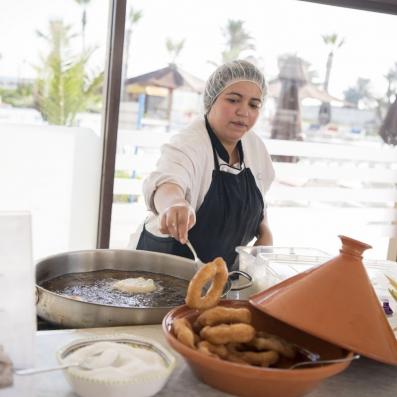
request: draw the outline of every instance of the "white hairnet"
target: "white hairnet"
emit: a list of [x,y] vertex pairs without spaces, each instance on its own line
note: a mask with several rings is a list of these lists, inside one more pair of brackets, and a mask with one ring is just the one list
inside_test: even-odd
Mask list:
[[262,97],[262,101],[266,93],[266,84],[265,79],[261,71],[256,66],[249,62],[244,60],[236,60],[224,64],[218,67],[212,74],[207,81],[204,93],[204,107],[206,115],[209,112],[213,104],[221,92],[226,88],[232,84],[241,81],[249,81],[256,84],[261,91]]

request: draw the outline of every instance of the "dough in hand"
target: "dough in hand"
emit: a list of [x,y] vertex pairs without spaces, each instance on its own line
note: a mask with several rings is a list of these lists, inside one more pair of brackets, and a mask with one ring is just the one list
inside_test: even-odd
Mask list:
[[141,277],[136,278],[131,278],[120,280],[113,284],[112,288],[128,294],[141,293],[147,293],[152,292],[156,289],[156,285],[152,279],[148,279]]

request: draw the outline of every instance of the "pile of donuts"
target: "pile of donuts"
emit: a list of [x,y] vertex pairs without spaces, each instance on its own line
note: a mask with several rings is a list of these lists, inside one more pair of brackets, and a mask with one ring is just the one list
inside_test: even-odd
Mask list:
[[[294,346],[280,337],[256,330],[252,324],[251,313],[249,309],[228,307],[218,305],[228,278],[228,269],[222,258],[216,258],[215,260],[204,265],[196,272],[189,284],[186,299],[186,303],[188,307],[199,311],[198,317],[192,322],[187,317],[176,318],[173,322],[173,331],[175,336],[180,342],[189,347],[215,358],[242,364],[264,367],[275,366],[284,359],[291,360],[295,358],[297,352]],[[205,295],[201,297],[203,288],[210,282],[210,287]]]

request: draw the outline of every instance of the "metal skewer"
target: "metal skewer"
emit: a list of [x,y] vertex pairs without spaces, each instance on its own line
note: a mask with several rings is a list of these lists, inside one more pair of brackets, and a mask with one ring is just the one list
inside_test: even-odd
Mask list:
[[360,358],[360,355],[355,354],[352,357],[340,359],[321,360],[315,361],[306,361],[297,363],[288,368],[290,369],[295,369],[304,366],[309,366],[326,364],[337,363],[352,361]]
[[187,239],[186,244],[192,253],[194,258],[194,260],[196,263],[196,270],[198,270],[199,266],[202,262],[199,258],[197,254],[197,253],[189,240],[188,241]]

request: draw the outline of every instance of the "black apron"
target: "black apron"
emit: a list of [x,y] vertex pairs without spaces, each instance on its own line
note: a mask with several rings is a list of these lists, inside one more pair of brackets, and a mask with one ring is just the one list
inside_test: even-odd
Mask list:
[[[221,171],[217,154],[211,137],[215,166],[213,171],[211,184],[202,204],[196,214],[196,223],[187,235],[202,262],[208,262],[219,256],[225,260],[231,271],[237,255],[234,249],[238,246],[247,244],[256,236],[259,225],[263,218],[264,204],[262,196],[256,184],[254,176],[249,168],[244,168],[238,175]],[[144,225],[136,249],[167,253],[193,259],[193,255],[187,247],[171,237],[158,237],[147,231]],[[243,151],[240,143],[240,160],[243,164]],[[213,132],[208,131],[210,138]],[[211,127],[207,124],[207,130]]]

